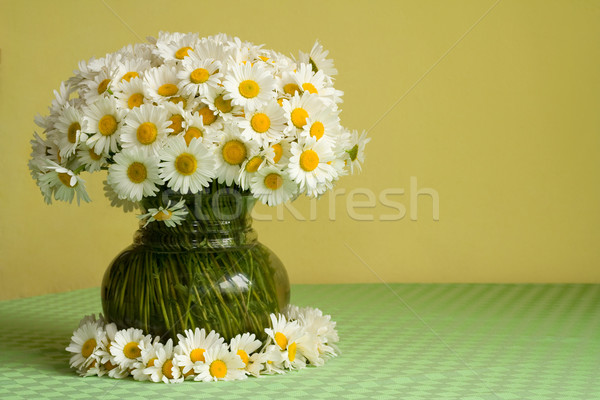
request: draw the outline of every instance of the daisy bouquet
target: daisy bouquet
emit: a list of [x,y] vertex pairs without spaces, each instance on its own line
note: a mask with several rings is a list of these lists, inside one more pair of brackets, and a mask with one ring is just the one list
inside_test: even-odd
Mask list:
[[339,107],[343,93],[334,87],[335,68],[327,52],[317,41],[309,53],[300,52],[295,58],[223,34],[202,38],[195,34],[161,32],[147,43],[130,45],[103,57],[80,62],[73,76],[61,84],[46,116],[37,116],[34,121],[44,132],[34,134],[29,168],[47,203],[57,201],[90,201],[81,175],[85,172],[108,171],[104,190],[112,205],[128,211],[139,209],[140,227],[132,246],[115,258],[105,275],[102,290],[104,313],[121,329],[133,327],[174,339],[176,334],[199,326],[219,332],[227,340],[244,331],[264,337],[269,314],[283,310],[290,298],[286,271],[274,254],[257,242],[249,225],[249,211],[256,200],[273,207],[303,194],[315,198],[330,190],[340,177],[360,170],[368,137],[341,126]]

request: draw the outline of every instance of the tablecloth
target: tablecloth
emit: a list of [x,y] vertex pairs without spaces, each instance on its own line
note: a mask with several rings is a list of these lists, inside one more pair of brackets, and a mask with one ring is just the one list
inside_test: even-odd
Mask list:
[[151,398],[292,399],[318,398],[342,399],[456,399],[473,400],[514,399],[539,400],[600,399],[600,285],[582,284],[347,284],[343,285],[293,285],[292,304],[317,307],[337,320],[342,355],[327,362],[324,366],[263,378],[250,378],[244,381],[207,383],[193,382],[171,385],[93,377],[81,378],[68,366],[69,356],[65,349],[80,318],[87,314],[101,312],[100,291],[95,288],[0,302],[0,399],[72,398],[123,399]]

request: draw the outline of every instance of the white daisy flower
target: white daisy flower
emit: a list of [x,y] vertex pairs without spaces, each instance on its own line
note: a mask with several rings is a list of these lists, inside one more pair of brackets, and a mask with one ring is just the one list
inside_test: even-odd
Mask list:
[[284,361],[284,357],[280,348],[276,345],[268,345],[261,352],[255,353],[250,357],[247,369],[248,373],[254,376],[278,374],[282,374],[285,373]]
[[187,147],[184,137],[178,137],[173,139],[163,151],[159,165],[160,171],[160,177],[166,182],[168,187],[183,194],[199,192],[204,187],[208,186],[210,182],[215,176],[215,161],[213,156],[200,140],[194,138]]
[[295,82],[301,91],[305,91],[314,94],[322,94],[324,88],[326,83],[323,71],[313,72],[311,65],[302,63],[297,66],[299,67],[292,74]]
[[218,114],[213,111],[210,107],[204,105],[202,102],[198,107],[194,108],[192,114],[197,115],[202,118],[203,126],[209,127],[214,130],[217,131],[222,129],[222,121],[218,118]]
[[299,57],[299,61],[303,63],[309,63],[312,67],[314,72],[321,71],[329,78],[336,76],[338,72],[334,65],[333,60],[327,58],[329,51],[324,49],[317,39],[310,53],[306,53],[300,52]]
[[119,198],[119,196],[114,190],[106,179],[103,183],[104,194],[109,200],[112,207],[122,208],[124,212],[131,212],[139,208],[138,202],[134,202],[127,199],[123,199]]
[[44,168],[47,164],[47,150],[49,146],[46,140],[39,136],[37,132],[34,132],[34,138],[30,142],[32,151],[30,154],[31,159],[28,164],[32,178],[37,180],[44,172]]
[[[297,319],[307,332],[306,340],[302,340],[300,344],[302,352],[311,363],[315,365],[322,365],[327,358],[334,357],[339,354],[339,350],[335,344],[340,341],[336,328],[336,322],[331,321],[331,315],[323,315],[322,311],[311,307],[299,308],[292,305],[287,312],[288,317]],[[316,339],[311,344],[311,335]]]
[[155,349],[156,358],[153,359],[153,363],[144,370],[144,374],[150,375],[150,379],[154,382],[175,383],[183,382],[184,377],[179,367],[174,359],[173,339],[169,339],[166,344],[156,343],[154,347]]
[[80,142],[82,135],[81,129],[84,124],[83,120],[83,116],[79,110],[69,105],[67,105],[59,115],[55,125],[55,131],[56,137],[60,150],[60,156],[64,158],[70,157],[76,150]]
[[322,140],[327,142],[333,146],[336,142],[342,128],[339,122],[338,112],[333,112],[329,109],[324,109],[313,116],[306,119],[306,123],[303,128],[303,129],[299,134],[300,137],[305,139],[312,137],[318,141]]
[[193,380],[207,382],[221,380],[241,380],[247,377],[244,369],[245,365],[240,356],[229,351],[226,345],[216,345],[207,349],[204,353],[205,362],[194,365],[194,371],[196,375]]
[[114,156],[114,162],[109,169],[107,178],[108,182],[113,188],[120,198],[135,201],[139,201],[145,196],[150,197],[155,195],[160,189],[156,186],[163,183],[159,176],[158,161],[158,157],[151,155],[146,155],[144,151],[138,148],[126,149]]
[[287,168],[287,165],[291,156],[291,143],[287,140],[283,140],[273,144],[265,149],[265,153],[270,163],[276,166],[281,169]]
[[227,60],[231,54],[230,50],[226,49],[225,43],[230,42],[232,39],[228,36],[224,34],[212,36],[206,37],[201,39],[199,44],[195,47],[195,52],[201,60],[202,59]]
[[146,71],[144,78],[148,88],[148,92],[152,99],[159,103],[161,103],[174,97],[179,96],[178,80],[176,69],[167,65],[163,65],[156,68],[152,68]]
[[139,219],[147,221],[143,226],[145,227],[150,223],[156,221],[163,221],[167,227],[174,227],[179,224],[184,220],[188,213],[185,209],[185,200],[181,199],[180,201],[172,205],[170,199],[166,206],[161,206],[158,208],[149,208],[146,213],[138,216]]
[[156,155],[160,152],[167,137],[170,132],[169,126],[172,122],[167,119],[167,111],[161,107],[157,107],[149,104],[144,104],[130,111],[125,119],[125,124],[122,129],[121,140],[124,149],[135,148],[142,150],[143,154]]
[[286,172],[283,172],[277,168],[269,166],[258,170],[251,180],[251,190],[254,196],[270,206],[274,206],[285,202],[294,197],[298,188],[296,184],[291,180]]
[[184,131],[183,136],[188,147],[193,139],[197,139],[202,142],[207,146],[211,145],[215,139],[215,135],[213,134],[213,130],[204,126],[203,122],[203,118],[198,114],[192,114],[187,111],[184,115],[185,120],[184,121],[185,127]]
[[334,156],[330,146],[326,141],[317,141],[313,138],[309,138],[305,143],[292,143],[291,151],[292,155],[288,165],[288,171],[290,176],[299,186],[300,191],[314,197],[319,194],[317,188],[319,184],[330,183],[338,177],[335,168],[329,163],[334,160]]
[[76,194],[78,206],[80,203],[80,199],[86,202],[90,202],[90,199],[86,191],[83,180],[71,170],[50,161],[47,162],[49,163],[46,168],[50,170],[39,178],[40,187],[45,187],[46,190],[51,189],[55,199],[71,203]]
[[255,175],[258,170],[263,167],[267,164],[267,158],[266,153],[264,150],[254,154],[249,152],[245,162],[240,166],[240,171],[238,181],[239,186],[244,190],[250,190],[251,180]]
[[252,112],[245,113],[245,119],[240,120],[239,126],[242,131],[242,137],[248,141],[255,141],[260,145],[266,147],[271,143],[279,141],[283,138],[283,132],[286,127],[286,118],[284,112],[274,99],[266,105]]
[[207,350],[216,347],[221,347],[225,341],[219,334],[212,330],[207,336],[204,329],[195,328],[194,332],[190,329],[184,331],[184,335],[178,334],[179,344],[178,344],[181,349],[181,353],[175,355],[178,364],[182,370],[183,374],[188,374],[193,368],[206,362],[205,354]]
[[260,340],[257,340],[255,334],[246,333],[240,334],[230,340],[229,347],[231,353],[238,355],[244,364],[244,369],[248,370],[250,357],[261,347],[262,343]]
[[142,361],[141,354],[140,342],[144,341],[148,342],[152,340],[150,336],[145,336],[142,330],[133,328],[130,328],[126,330],[121,330],[116,333],[114,338],[111,342],[110,353],[121,368],[126,369],[132,368],[136,362]]
[[202,98],[202,102],[208,105],[209,109],[213,111],[213,113],[223,118],[226,122],[230,122],[243,114],[243,109],[241,106],[232,104],[232,99],[225,99],[226,92],[224,88],[220,87],[219,88],[208,90],[204,98]]
[[150,61],[148,59],[138,58],[122,58],[117,64],[116,70],[114,74],[115,78],[115,83],[118,85],[126,82],[130,82],[132,79],[137,78],[143,77],[143,72],[151,67]]
[[162,33],[156,42],[156,53],[166,61],[179,61],[190,55],[199,44],[200,40],[197,34],[187,33],[189,34],[184,34],[178,33],[174,34]]
[[100,362],[105,370],[111,378],[120,379],[127,377],[129,374],[129,368],[124,368],[115,360],[115,356],[111,355],[110,349],[115,340],[118,330],[114,323],[109,323],[104,326],[104,328],[106,335],[102,345],[98,351],[98,353],[101,358]]
[[141,360],[135,363],[132,369],[131,374],[135,380],[140,381],[145,381],[149,380],[151,374],[146,373],[146,369],[153,366],[158,357],[156,351],[159,346],[161,346],[159,337],[155,337],[152,342],[148,341],[141,341],[139,344],[141,351]]
[[98,355],[96,353],[105,336],[104,330],[96,322],[88,321],[82,325],[73,333],[70,345],[65,349],[73,354],[70,360],[70,365],[72,368],[81,369],[89,367],[92,363],[98,360]]
[[268,103],[275,98],[275,81],[273,77],[266,68],[256,64],[253,66],[249,63],[239,65],[234,65],[225,77],[223,85],[227,93],[223,99],[232,99],[232,104],[241,106],[248,111],[253,111]]
[[87,140],[86,144],[95,149],[93,150],[98,154],[118,151],[119,136],[125,111],[117,109],[115,100],[101,99],[83,109],[84,114],[85,126],[84,131],[91,135]]
[[147,88],[143,80],[138,77],[136,77],[129,80],[124,80],[117,84],[116,87],[115,96],[118,102],[119,107],[125,109],[133,109],[149,102],[149,96],[147,92]]
[[293,136],[297,136],[307,123],[307,119],[317,115],[325,106],[318,96],[305,92],[300,96],[297,94],[289,100],[285,99],[283,100],[282,107],[285,113],[288,123],[285,132]]
[[350,143],[350,147],[346,150],[348,163],[352,174],[354,171],[361,172],[362,167],[362,163],[364,163],[365,158],[364,153],[366,144],[370,142],[371,138],[367,138],[367,132],[363,131],[359,136],[358,131],[354,130],[351,132]]
[[241,165],[246,161],[249,154],[258,152],[258,145],[253,141],[246,141],[240,136],[237,127],[229,126],[221,138],[220,144],[214,150],[216,165],[216,175],[219,183],[224,183],[229,186],[233,183],[238,184]]
[[266,328],[265,331],[281,352],[284,366],[289,369],[300,369],[306,367],[306,359],[303,354],[299,351],[298,342],[305,334],[303,328],[299,325],[297,321],[288,321],[286,317],[282,314],[270,314],[272,328]]
[[86,171],[91,172],[99,171],[102,167],[106,165],[107,161],[107,156],[105,153],[101,154],[96,154],[93,148],[90,147],[84,144],[77,150],[77,160],[84,166]]
[[221,69],[221,62],[213,59],[202,59],[197,53],[193,52],[182,61],[181,70],[176,74],[180,80],[179,84],[180,92],[186,96],[196,96],[198,95],[205,96],[209,89],[216,89],[220,86],[222,74],[218,71]]
[[112,96],[111,85],[113,84],[114,74],[106,67],[102,67],[99,72],[95,74],[94,78],[83,81],[84,87],[82,89],[83,97],[87,104],[92,104],[100,100]]
[[169,128],[171,130],[169,134],[168,140],[178,135],[183,132],[186,126],[186,119],[190,119],[191,115],[192,114],[184,109],[183,104],[179,103],[165,102],[163,106],[167,113],[166,115],[169,122],[168,130]]

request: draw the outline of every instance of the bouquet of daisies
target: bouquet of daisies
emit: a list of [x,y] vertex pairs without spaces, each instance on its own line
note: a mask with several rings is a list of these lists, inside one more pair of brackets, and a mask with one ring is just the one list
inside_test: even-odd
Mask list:
[[[197,193],[211,187],[232,187],[249,193],[269,205],[276,205],[304,194],[313,197],[323,195],[341,176],[360,170],[364,157],[364,147],[369,140],[364,133],[348,130],[341,125],[339,116],[342,93],[334,87],[335,67],[318,41],[309,54],[300,52],[296,59],[223,34],[202,38],[195,34],[161,32],[157,39],[150,38],[149,43],[129,45],[102,58],[80,62],[74,76],[61,84],[47,116],[38,116],[34,122],[43,129],[42,137],[35,132],[29,168],[46,201],[90,201],[80,173],[108,170],[105,192],[113,205],[132,211],[143,199],[153,197],[165,189],[183,195]],[[174,202],[150,215],[149,219],[165,221],[184,212],[180,203]]]

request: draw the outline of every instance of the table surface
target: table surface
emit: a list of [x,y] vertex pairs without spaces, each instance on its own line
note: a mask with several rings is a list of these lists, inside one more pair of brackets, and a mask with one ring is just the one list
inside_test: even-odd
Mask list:
[[292,304],[317,307],[337,320],[342,355],[327,362],[323,367],[306,369],[282,375],[231,382],[187,382],[171,385],[93,377],[81,378],[68,367],[69,354],[64,350],[82,315],[101,312],[99,288],[0,302],[0,399],[67,398],[129,399],[138,398],[236,398],[293,399],[297,398],[396,399],[500,399],[539,400],[600,399],[600,285],[566,284],[548,285],[462,284],[357,284],[353,285],[295,285],[292,289]]

